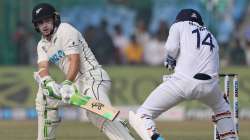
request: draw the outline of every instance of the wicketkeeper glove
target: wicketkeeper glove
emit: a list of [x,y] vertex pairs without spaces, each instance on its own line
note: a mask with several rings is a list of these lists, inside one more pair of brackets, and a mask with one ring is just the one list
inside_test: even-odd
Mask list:
[[61,99],[61,93],[60,95],[59,85],[49,76],[44,76],[46,77],[42,77],[41,80],[41,86],[43,90],[43,94],[50,97],[58,99]]
[[169,70],[174,70],[174,69],[176,65],[176,60],[172,57],[168,55],[164,63],[164,66]]
[[70,103],[70,99],[72,95],[77,94],[79,94],[79,92],[77,88],[73,83],[73,82],[69,80],[64,80],[66,81],[63,81],[61,85],[62,87],[60,88],[60,92],[62,97],[62,101],[66,103]]

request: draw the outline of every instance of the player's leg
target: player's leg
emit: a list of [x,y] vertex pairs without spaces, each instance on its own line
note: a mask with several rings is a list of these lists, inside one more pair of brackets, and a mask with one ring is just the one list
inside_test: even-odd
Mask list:
[[216,123],[217,127],[220,137],[221,140],[235,140],[236,136],[235,134],[235,130],[231,113],[230,108],[230,106],[223,97],[223,96],[216,81],[214,83],[203,86],[202,90],[208,91],[209,94],[208,94],[200,99],[201,101],[211,107],[214,112],[213,121]]
[[[91,112],[88,112],[87,110],[87,116],[92,123],[94,125],[98,128],[111,140],[134,140],[134,138],[130,135],[129,131],[125,125],[124,126],[121,119],[117,118],[112,122],[105,119]],[[93,97],[101,101],[106,104],[109,104],[110,106],[110,101],[107,95],[111,85],[111,82],[109,81],[82,81],[85,83],[77,83],[77,85],[84,85],[84,90],[83,88],[82,93],[84,93],[89,96]]]
[[95,126],[102,132],[111,140],[134,140],[134,139],[129,132],[129,131],[126,125],[123,124],[122,120],[119,120],[119,118],[117,118],[113,121],[106,120],[99,116],[90,112],[87,112],[87,116],[94,126]]
[[181,90],[176,86],[175,85],[177,84],[176,81],[168,80],[158,86],[150,95],[145,101],[139,109],[138,109],[136,114],[130,112],[129,117],[129,121],[131,125],[141,137],[144,140],[159,140],[163,139],[158,133],[156,128],[155,123],[153,120],[159,116],[162,112],[166,111],[180,102],[184,100],[180,94],[181,94]]
[[60,119],[58,115],[58,106],[60,102],[59,101],[50,99],[44,96],[41,88],[39,88],[36,99],[36,109],[38,116],[38,133],[37,140],[51,140],[56,139],[55,132],[56,128],[59,124],[60,123]]

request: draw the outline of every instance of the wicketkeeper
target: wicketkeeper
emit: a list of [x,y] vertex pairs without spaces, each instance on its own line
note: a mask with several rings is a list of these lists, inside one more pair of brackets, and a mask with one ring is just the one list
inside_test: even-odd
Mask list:
[[164,82],[160,84],[157,88],[153,90],[149,97],[145,101],[136,113],[130,111],[129,122],[143,139],[144,140],[163,140],[163,138],[157,131],[155,124],[153,120],[159,116],[160,114],[181,102],[187,100],[197,100],[209,106],[214,112],[213,120],[217,125],[217,127],[221,140],[236,140],[235,130],[229,105],[224,99],[219,86],[219,48],[216,40],[212,34],[207,28],[203,26],[203,22],[201,16],[196,10],[190,9],[183,9],[177,15],[175,23],[173,23],[170,29],[168,38],[165,46],[167,54],[165,65],[168,69],[174,69],[174,73],[164,78]]
[[[65,23],[61,23],[59,14],[54,7],[46,3],[42,3],[35,6],[32,12],[32,22],[37,32],[41,33],[42,37],[37,46],[38,61],[38,72],[35,72],[34,76],[39,84],[39,88],[36,99],[36,108],[38,115],[38,140],[49,140],[56,139],[55,131],[60,122],[60,118],[58,115],[58,107],[68,102],[72,95],[79,90],[81,94],[90,96],[107,104],[111,104],[106,93],[109,91],[111,84],[110,78],[106,72],[99,64],[79,31],[69,24]],[[112,122],[104,119],[97,115],[87,111],[87,116],[90,121],[105,134],[111,140],[135,140],[129,133],[128,129],[123,125],[119,119],[117,119]],[[65,75],[65,81],[58,85],[49,74],[49,64],[51,63],[56,64]],[[62,97],[62,101],[57,99]]]

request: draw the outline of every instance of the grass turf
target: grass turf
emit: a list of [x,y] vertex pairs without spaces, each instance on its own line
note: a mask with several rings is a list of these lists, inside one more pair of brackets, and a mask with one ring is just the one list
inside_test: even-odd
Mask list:
[[[211,122],[205,121],[186,121],[182,122],[157,122],[159,130],[164,137],[169,140],[212,140],[213,136],[212,131],[213,133],[213,126]],[[105,136],[89,123],[82,122],[76,121],[65,121],[60,124],[57,131],[57,140],[109,140]],[[37,129],[36,121],[0,121],[0,140],[32,140],[36,139]],[[250,140],[249,125],[250,127],[250,120],[246,121],[240,121],[240,140]],[[140,140],[139,139],[136,135],[136,139]]]

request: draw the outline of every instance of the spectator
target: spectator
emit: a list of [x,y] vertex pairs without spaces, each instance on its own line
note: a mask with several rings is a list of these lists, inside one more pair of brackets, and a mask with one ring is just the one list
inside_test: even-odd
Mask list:
[[17,22],[17,28],[15,32],[12,37],[17,48],[16,47],[17,53],[17,63],[23,65],[27,65],[29,62],[29,55],[28,46],[26,45],[27,37],[27,29],[23,23],[19,22],[18,24]]
[[114,54],[115,50],[114,46],[113,41],[107,30],[107,26],[108,24],[106,20],[102,20],[101,23],[100,27],[96,30],[96,35],[94,37],[93,45],[92,49],[94,54],[95,54],[96,58],[101,64],[105,65],[114,63]]
[[232,44],[230,47],[232,47],[229,50],[229,63],[232,65],[245,65],[246,63],[246,57],[245,52],[243,48],[240,44],[240,42],[237,38]]
[[250,65],[250,40],[246,40],[245,52],[246,56],[246,63],[249,67]]
[[250,25],[248,24],[242,29],[244,30],[243,33],[244,31],[243,35],[245,35],[241,38],[243,38],[242,42],[244,43],[241,43],[245,45],[243,45],[244,47],[244,48],[246,56],[246,63],[249,67],[250,65]]
[[36,47],[37,43],[34,37],[35,36],[32,32],[28,31],[30,32],[27,32],[26,40],[26,44],[24,45],[26,45],[29,57],[27,58],[29,58],[28,61],[29,64],[33,65],[33,66],[37,64],[37,54],[36,56],[37,49]]
[[150,36],[147,30],[147,28],[145,22],[143,20],[139,20],[136,27],[135,31],[135,35],[137,39],[139,44],[141,44],[143,48],[144,48],[150,39]]
[[143,49],[141,45],[139,44],[135,35],[132,35],[131,37],[131,41],[125,49],[125,53],[127,60],[129,64],[142,64],[143,53]]
[[165,57],[165,51],[164,47],[165,43],[165,40],[163,40],[161,34],[157,34],[156,38],[154,38],[145,46],[144,51],[144,62],[149,65],[154,66],[156,66],[163,65],[163,64]]
[[91,25],[87,27],[84,33],[83,32],[86,42],[88,42],[89,47],[92,48],[94,47],[95,38],[96,34],[96,30],[94,26]]
[[116,64],[122,64],[126,63],[125,56],[125,47],[129,45],[128,44],[129,40],[127,38],[123,33],[123,31],[121,25],[118,24],[114,26],[114,31],[115,31],[112,37],[113,39],[114,44],[115,48],[115,60]]
[[159,23],[159,28],[156,33],[157,38],[160,42],[161,41],[165,42],[167,39],[169,31],[169,29],[168,25],[165,21],[161,20]]

